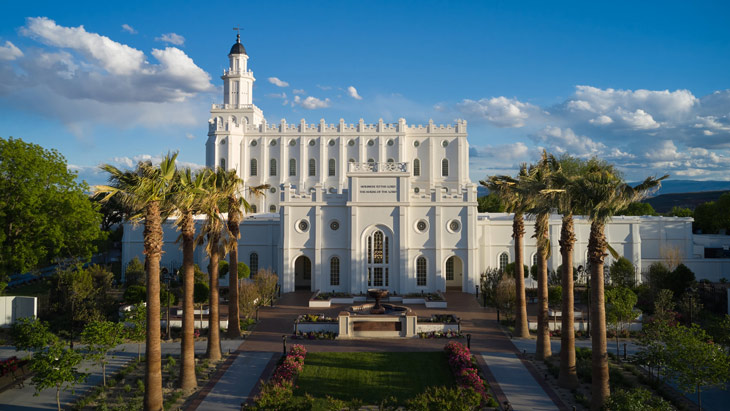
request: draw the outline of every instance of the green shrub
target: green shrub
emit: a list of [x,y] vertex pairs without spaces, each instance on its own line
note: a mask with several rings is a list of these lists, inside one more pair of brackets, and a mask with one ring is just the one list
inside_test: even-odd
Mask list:
[[417,411],[443,410],[456,411],[469,411],[479,409],[481,402],[481,397],[477,392],[470,388],[451,388],[443,387],[428,387],[425,392],[407,401],[405,409]]
[[673,410],[673,406],[661,397],[654,395],[648,390],[641,388],[637,388],[632,390],[625,390],[619,389],[614,391],[605,404],[604,409],[610,411],[666,411]]
[[124,301],[130,304],[138,304],[146,301],[146,287],[142,285],[135,285],[137,284],[128,286],[123,295]]

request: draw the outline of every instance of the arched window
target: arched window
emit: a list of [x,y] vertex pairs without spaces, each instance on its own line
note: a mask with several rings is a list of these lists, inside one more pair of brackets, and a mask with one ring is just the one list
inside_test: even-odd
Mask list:
[[270,176],[276,176],[277,174],[277,160],[272,158],[270,161]]
[[450,281],[454,280],[454,256],[447,258],[445,270],[446,272],[446,281]]
[[377,230],[367,238],[367,253],[368,275],[368,286],[382,287],[383,286],[389,286],[389,239],[382,231]]
[[330,286],[340,286],[340,262],[339,258],[335,256],[330,259]]
[[413,162],[413,175],[416,176],[420,176],[421,174],[421,166],[420,159],[416,158]]
[[259,265],[259,258],[257,253],[253,252],[252,252],[249,257],[249,261],[250,275],[254,277],[257,273]]
[[275,213],[276,211],[276,206],[272,204],[271,206],[270,204],[269,210],[270,212]]
[[251,211],[253,214],[257,213],[257,206],[255,205],[251,205]]
[[251,159],[250,162],[250,175],[253,176],[257,176],[257,160],[255,159]]
[[221,158],[220,161],[220,168],[224,169],[225,171],[226,169],[226,160],[223,158]]
[[386,161],[389,163],[394,163],[394,159],[392,158],[390,158]]
[[417,258],[416,263],[416,274],[417,286],[427,286],[427,263],[425,257],[422,256]]
[[538,253],[534,253],[531,260],[531,267],[533,266],[537,266],[538,262]]
[[311,158],[308,163],[308,175],[311,176],[316,176],[316,163],[315,159]]
[[498,267],[500,271],[504,271],[509,262],[509,257],[508,253],[504,252],[499,255],[498,260]]
[[353,158],[351,158],[347,161],[350,163],[355,163],[355,159]]
[[293,158],[289,160],[289,176],[296,176],[296,159]]
[[443,159],[442,162],[442,176],[444,177],[448,177],[449,173],[449,164],[448,159]]
[[368,161],[368,163],[373,163],[376,161],[372,158],[369,158]]
[[334,158],[330,158],[328,161],[328,175],[331,176],[335,176],[336,168],[336,163]]

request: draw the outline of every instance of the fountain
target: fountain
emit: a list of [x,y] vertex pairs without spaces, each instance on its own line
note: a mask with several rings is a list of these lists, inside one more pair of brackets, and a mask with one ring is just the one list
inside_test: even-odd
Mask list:
[[415,328],[416,316],[409,307],[380,302],[387,297],[390,291],[383,289],[368,289],[367,293],[369,298],[374,299],[375,301],[349,307],[347,311],[341,312],[339,316],[339,338],[386,338],[409,337],[415,335]]
[[385,307],[382,306],[380,302],[382,298],[388,297],[389,291],[385,289],[368,289],[368,296],[375,299],[375,305],[371,308],[370,313],[373,314],[385,314]]

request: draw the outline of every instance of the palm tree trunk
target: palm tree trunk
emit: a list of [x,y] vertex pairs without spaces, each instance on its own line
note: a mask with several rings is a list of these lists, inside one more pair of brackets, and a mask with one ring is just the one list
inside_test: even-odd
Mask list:
[[524,280],[523,249],[524,236],[525,232],[523,215],[520,213],[516,213],[513,222],[513,235],[515,251],[515,278],[516,296],[515,319],[515,325],[514,332],[516,337],[521,338],[529,338],[529,331],[527,319],[526,307],[525,284]]
[[163,409],[160,335],[161,331],[160,316],[160,262],[163,240],[160,212],[160,203],[152,200],[145,209],[144,249],[146,257],[147,279],[147,313],[146,352],[145,388],[144,405],[145,410],[157,411]]
[[209,328],[207,346],[207,356],[210,360],[217,361],[222,357],[220,345],[220,332],[219,309],[219,280],[218,276],[219,266],[219,251],[218,249],[219,237],[217,234],[208,237],[209,241],[212,241],[213,247],[213,251],[210,255],[209,276],[210,283],[209,312]]
[[591,296],[592,366],[592,385],[591,410],[600,410],[610,394],[605,312],[604,277],[604,260],[606,256],[607,243],[605,237],[604,230],[605,224],[597,222],[592,222],[588,249],[591,266]]
[[183,215],[184,220],[182,229],[183,251],[183,313],[182,326],[181,359],[180,386],[183,391],[188,392],[194,389],[197,385],[197,380],[195,372],[194,339],[194,250],[195,225],[193,217],[193,213],[189,211]]
[[575,389],[578,385],[576,366],[574,325],[574,295],[573,272],[573,247],[575,239],[572,214],[566,214],[563,218],[561,230],[561,238],[559,242],[562,259],[562,277],[561,281],[562,289],[562,308],[560,366],[558,382],[559,386],[570,389]]
[[551,356],[548,309],[547,260],[547,255],[548,251],[546,241],[548,233],[548,221],[549,215],[540,213],[537,217],[535,225],[538,248],[538,298],[537,331],[536,356],[537,360],[543,360]]
[[[229,284],[228,325],[227,334],[228,338],[238,338],[241,336],[238,288],[238,251],[239,223],[238,219],[233,215],[237,214],[229,211],[229,222],[228,227],[232,237],[235,241],[235,243],[229,252]],[[229,200],[229,207],[233,204]]]

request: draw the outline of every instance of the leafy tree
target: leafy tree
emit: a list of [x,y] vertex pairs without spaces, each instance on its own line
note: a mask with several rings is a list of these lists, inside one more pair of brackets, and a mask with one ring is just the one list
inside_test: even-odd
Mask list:
[[[504,270],[505,274],[506,274],[514,278],[515,274],[515,264],[516,263],[512,262],[508,264],[507,264]],[[523,265],[524,278],[527,278],[529,271],[529,269],[527,265]]]
[[198,305],[200,309],[200,327],[202,330],[203,324],[203,316],[202,312],[203,305],[209,301],[209,293],[210,293],[208,285],[205,283],[195,283],[194,288],[194,303]]
[[125,281],[128,285],[145,284],[145,271],[144,264],[135,256],[127,265],[125,271]]
[[125,289],[123,296],[124,301],[130,304],[138,304],[146,301],[146,288],[142,285],[130,285]]
[[698,403],[701,410],[701,395],[702,387],[723,384],[730,376],[730,358],[721,346],[712,342],[706,332],[697,325],[693,324],[689,327],[679,325],[675,327],[667,327],[664,336],[664,342],[666,346],[665,358],[666,370],[667,375],[673,379],[683,393],[692,393],[697,392]]
[[[555,312],[560,307],[562,300],[563,295],[562,290],[562,286],[558,285],[548,287],[548,304],[551,309]],[[553,316],[553,328],[557,327],[556,326],[556,315]],[[565,313],[561,313],[561,315],[565,315]]]
[[605,291],[606,303],[606,321],[614,326],[616,333],[616,345],[617,355],[620,355],[619,350],[619,335],[623,330],[626,323],[630,323],[636,315],[634,308],[638,300],[636,294],[627,287],[614,287]]
[[51,308],[55,317],[52,326],[60,328],[64,328],[70,325],[73,331],[78,324],[96,320],[104,320],[114,309],[114,300],[109,296],[113,274],[102,267],[92,266],[85,268],[79,263],[66,266],[59,266],[51,281],[52,286],[50,294]]
[[219,263],[219,277],[224,277],[228,274],[229,270],[229,263],[225,260],[220,260]]
[[686,289],[692,286],[695,282],[695,275],[688,267],[683,264],[679,264],[665,280],[665,288],[672,290],[675,296],[682,295]]
[[613,285],[621,287],[633,287],[635,284],[635,268],[631,261],[622,256],[611,264],[610,269],[611,280]]
[[92,321],[86,325],[81,335],[81,342],[87,345],[88,354],[89,358],[96,360],[98,364],[102,366],[103,386],[106,386],[106,372],[107,358],[109,351],[123,342],[123,338],[125,334],[124,324],[107,321]]
[[100,229],[101,215],[86,194],[88,187],[85,182],[76,182],[76,173],[69,170],[65,159],[57,150],[47,150],[40,146],[12,138],[6,139],[0,138],[0,271],[1,281],[9,273],[26,271],[53,260],[71,257],[89,258],[96,249],[94,242],[104,236]]
[[663,263],[659,262],[655,262],[650,265],[648,271],[647,276],[649,285],[654,293],[658,293],[662,289],[666,289],[666,281],[671,272]]
[[694,213],[691,209],[674,206],[669,212],[665,213],[665,216],[672,217],[693,217]]
[[37,353],[30,362],[30,368],[34,373],[31,381],[36,388],[36,397],[42,391],[48,388],[56,388],[56,399],[58,410],[61,411],[60,396],[61,390],[70,388],[81,382],[85,381],[88,375],[77,370],[77,367],[82,360],[82,356],[62,342],[56,341],[46,349]]
[[719,223],[717,206],[715,202],[707,202],[697,206],[694,211],[694,229],[699,231],[703,234],[714,234],[718,233],[720,227]]
[[515,293],[514,278],[505,272],[497,285],[495,292],[496,307],[505,314],[507,321],[511,321],[513,317],[515,301]]
[[664,399],[643,388],[635,388],[631,390],[626,390],[618,389],[610,396],[606,403],[605,409],[612,411],[673,411],[675,408],[668,402]]
[[668,325],[673,323],[676,317],[676,312],[674,311],[675,305],[673,301],[673,294],[671,290],[663,289],[659,291],[654,303],[654,315],[653,320]]
[[701,301],[697,292],[690,289],[683,293],[679,301],[678,307],[687,324],[691,324],[692,322],[696,321],[698,315],[703,307],[700,301]]
[[129,311],[124,316],[125,325],[127,326],[126,331],[126,338],[138,343],[138,361],[141,361],[141,343],[145,341],[146,331],[146,319],[147,315],[146,310],[146,304],[138,303]]
[[33,353],[53,344],[58,340],[57,336],[50,331],[48,324],[33,317],[18,318],[12,326],[11,332],[17,352],[22,350],[31,352],[31,359]]
[[261,297],[258,291],[258,287],[253,283],[249,282],[245,282],[240,286],[239,301],[241,314],[244,318],[248,319],[252,318],[261,302]]
[[274,301],[276,294],[278,280],[278,276],[274,272],[269,269],[260,269],[254,280],[257,287],[262,298],[262,303],[264,304],[269,303]]
[[250,278],[250,269],[248,265],[247,265],[243,262],[239,262],[238,265],[238,276],[239,280],[242,279],[246,279]]
[[478,213],[489,213],[504,212],[506,207],[505,206],[497,193],[489,193],[488,195],[477,198],[478,206]]
[[654,209],[649,203],[637,202],[632,202],[629,206],[622,210],[617,213],[618,215],[633,216],[657,216],[658,214]]
[[481,274],[480,279],[480,292],[485,296],[484,298],[487,304],[491,305],[496,306],[496,290],[503,273],[499,269],[495,268],[487,268],[485,272]]

